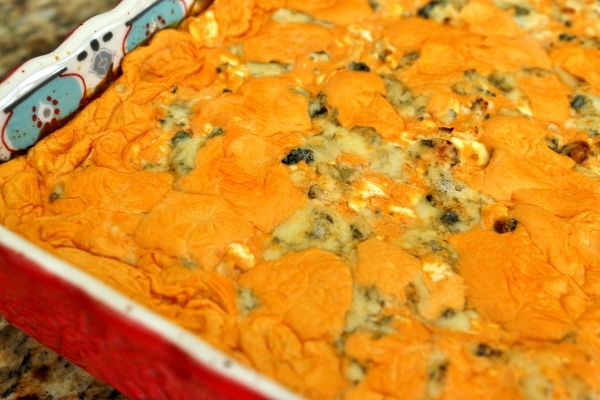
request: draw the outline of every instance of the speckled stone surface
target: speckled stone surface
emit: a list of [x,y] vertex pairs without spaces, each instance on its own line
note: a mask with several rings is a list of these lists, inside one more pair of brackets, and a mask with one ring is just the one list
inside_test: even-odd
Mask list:
[[[8,323],[0,316],[0,400],[83,400],[126,399],[121,394],[41,345]],[[0,15],[2,19],[0,26],[0,78],[27,59],[50,52],[79,24],[94,15],[110,9],[117,5],[120,0],[0,0]]]
[[99,13],[109,10],[118,4],[120,0],[0,0],[0,14],[2,21],[0,25],[0,78],[16,66],[30,58],[50,52],[55,49],[66,36],[82,22]]
[[97,400],[106,399],[125,400],[124,396],[112,388],[95,379],[84,371],[68,362],[4,321],[0,318],[0,399],[31,400],[37,399],[44,400],[76,400]]

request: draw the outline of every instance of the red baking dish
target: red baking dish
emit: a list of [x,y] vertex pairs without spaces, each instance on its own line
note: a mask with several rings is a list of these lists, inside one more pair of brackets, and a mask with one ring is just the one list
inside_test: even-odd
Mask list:
[[0,313],[10,322],[43,344],[117,389],[131,399],[296,399],[295,395],[272,381],[246,368],[167,320],[127,298],[96,279],[60,260],[4,228],[0,227]]

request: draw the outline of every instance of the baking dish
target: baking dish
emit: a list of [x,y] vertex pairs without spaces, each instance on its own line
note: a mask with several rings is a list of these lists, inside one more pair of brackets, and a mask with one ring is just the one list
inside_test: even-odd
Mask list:
[[[555,19],[550,26],[556,35],[539,35],[534,24],[527,33],[519,24],[525,11],[489,0],[419,3],[400,10],[394,0],[377,8],[361,0],[313,3],[230,0],[217,0],[208,13],[186,20],[181,30],[162,31],[146,46],[123,60],[123,75],[71,122],[22,156],[0,166],[0,215],[5,226],[89,272],[227,353],[309,398],[462,398],[466,392],[477,398],[547,398],[546,393],[560,393],[555,398],[596,398],[600,384],[598,370],[598,248],[598,137],[588,122],[598,115],[595,77],[586,75],[595,55],[569,38],[588,35],[577,22],[565,37],[565,24]],[[590,63],[573,62],[572,55],[589,56]]]
[[[297,397],[283,387],[239,364],[183,329],[122,295],[93,277],[67,264],[1,226],[0,228],[0,313],[10,322],[43,344],[117,389],[132,399],[164,399],[265,398],[292,399]],[[156,30],[179,23],[186,15],[201,8],[206,3],[189,0],[124,0],[114,9],[91,19],[80,26],[53,53],[33,59],[15,69],[0,85],[0,159],[4,161],[28,148],[40,138],[59,126],[103,89],[118,72],[122,57],[142,43]]]

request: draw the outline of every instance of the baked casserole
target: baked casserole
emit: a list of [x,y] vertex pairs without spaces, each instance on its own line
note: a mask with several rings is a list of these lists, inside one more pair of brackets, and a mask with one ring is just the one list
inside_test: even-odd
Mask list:
[[592,399],[600,397],[600,164],[600,5],[599,1],[434,0],[430,2],[398,0],[217,0],[204,14],[186,19],[179,29],[160,31],[149,44],[125,56],[120,77],[64,127],[43,139],[26,153],[0,165],[0,223],[168,318],[239,361],[310,399]]

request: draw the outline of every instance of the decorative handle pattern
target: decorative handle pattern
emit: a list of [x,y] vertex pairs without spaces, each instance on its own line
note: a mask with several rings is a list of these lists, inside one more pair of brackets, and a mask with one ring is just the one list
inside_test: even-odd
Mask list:
[[[60,127],[93,96],[98,94],[118,71],[123,56],[142,44],[155,32],[166,27],[178,25],[188,13],[198,9],[194,0],[123,0],[115,9],[93,18],[80,25],[54,52],[28,61],[12,72],[0,85],[0,162],[4,162],[35,144],[39,139]],[[204,8],[211,2],[203,1]]]

